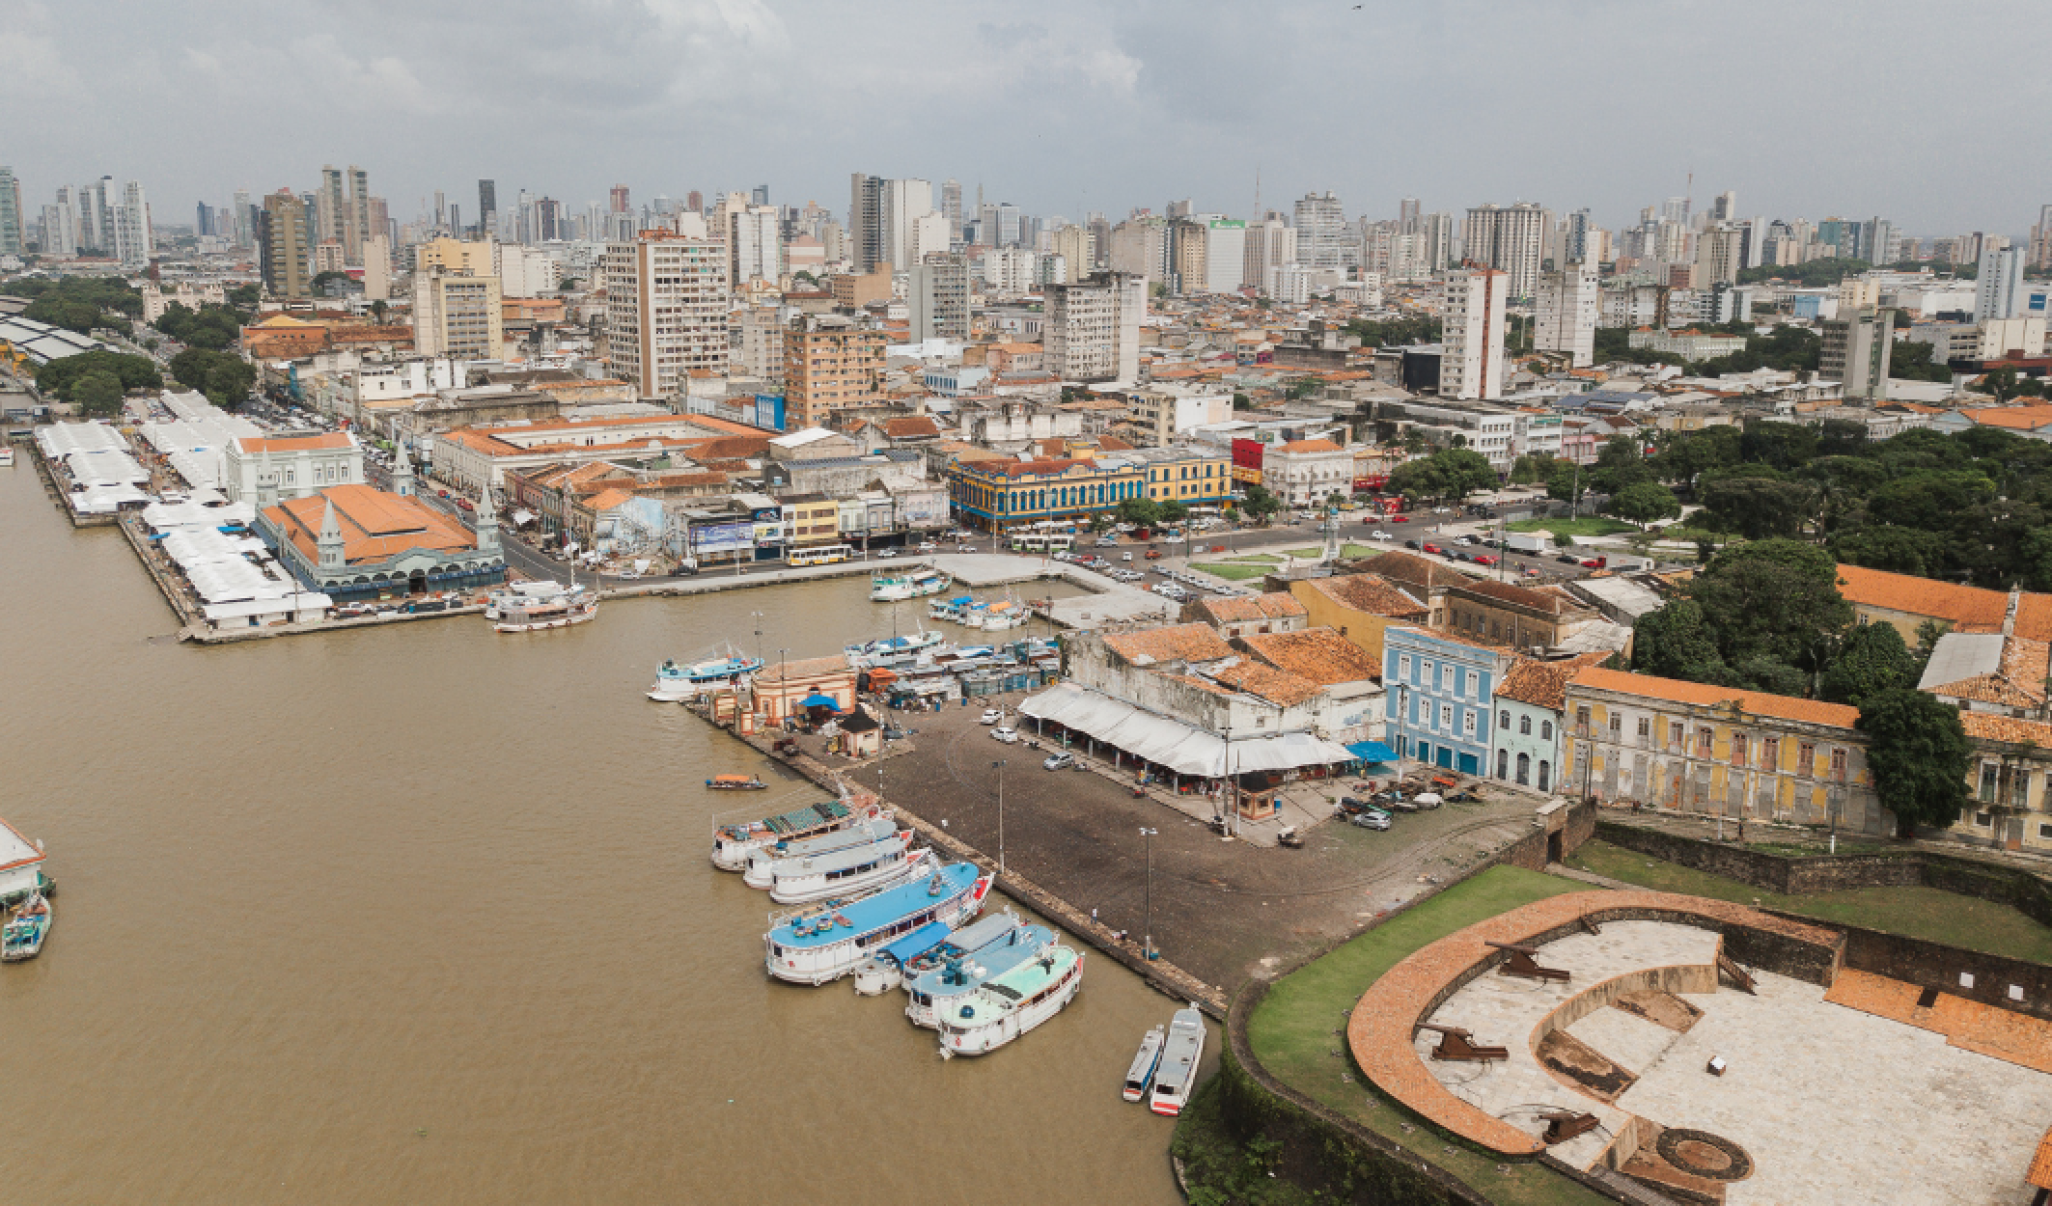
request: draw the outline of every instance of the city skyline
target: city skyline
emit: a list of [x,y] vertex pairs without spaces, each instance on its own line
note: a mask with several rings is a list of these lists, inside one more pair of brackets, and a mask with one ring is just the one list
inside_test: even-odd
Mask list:
[[[4,155],[31,196],[109,173],[146,182],[163,225],[235,191],[314,190],[322,163],[361,163],[397,218],[411,219],[438,188],[459,198],[482,176],[581,208],[625,182],[635,199],[769,185],[773,202],[841,207],[849,171],[960,182],[1030,213],[1077,219],[1191,198],[1197,211],[1251,217],[1311,192],[1336,191],[1349,216],[1395,217],[1400,197],[1420,196],[1427,211],[1534,200],[1560,213],[1588,205],[1602,226],[1626,225],[1642,207],[1692,191],[1697,209],[1732,188],[1748,213],[1813,219],[1881,213],[1920,235],[1972,230],[2022,234],[2040,205],[2032,162],[1996,133],[2039,108],[2052,86],[2027,69],[2025,31],[2044,20],[2035,7],[1997,2],[1947,18],[1962,41],[1985,47],[1978,73],[2015,71],[2011,88],[1980,104],[1994,121],[1959,123],[1917,88],[1887,86],[1899,72],[1928,73],[1917,39],[1843,30],[1824,10],[1667,4],[1669,36],[1687,38],[1689,56],[1666,53],[1643,22],[1647,69],[1635,69],[1626,10],[1607,3],[1556,3],[1513,12],[1460,3],[1421,13],[1390,4],[1195,9],[1204,20],[1169,20],[1157,6],[1050,6],[1033,22],[907,3],[845,16],[833,7],[654,0],[563,22],[545,5],[499,5],[494,23],[374,2],[350,22],[235,3],[168,14],[91,3],[60,10],[38,0],[7,0],[20,58],[0,94],[23,115]],[[1872,94],[1849,91],[1843,71],[1801,71],[1761,42],[1769,27],[1776,47],[1823,46],[1860,60]],[[1880,3],[1862,28],[1899,32],[1924,10]],[[1973,190],[1950,189],[1930,167],[1972,163]],[[1283,90],[1236,84],[1270,70],[1303,84]],[[456,60],[435,51],[459,33],[476,50]],[[908,60],[900,34],[917,29],[920,54]],[[235,138],[204,134],[232,114]],[[112,77],[92,71],[95,60],[124,63]]]

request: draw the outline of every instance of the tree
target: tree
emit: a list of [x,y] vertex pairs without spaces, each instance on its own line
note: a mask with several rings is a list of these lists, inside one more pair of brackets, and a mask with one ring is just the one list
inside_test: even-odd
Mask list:
[[110,372],[99,370],[84,375],[73,385],[69,397],[83,412],[90,415],[109,416],[119,412],[124,394],[120,381]]
[[382,326],[389,311],[388,303],[382,299],[376,299],[369,304],[368,309],[374,323]]
[[173,378],[190,389],[201,391],[217,406],[233,407],[245,400],[254,387],[256,378],[254,367],[235,354],[190,347],[171,359],[169,365]]
[[1181,500],[1169,499],[1161,502],[1159,507],[1160,521],[1167,524],[1180,523],[1189,517],[1189,506]]
[[81,378],[95,372],[104,372],[116,378],[123,390],[162,388],[162,378],[154,361],[145,356],[96,350],[46,362],[35,371],[36,388],[45,395],[54,395],[64,401],[75,401],[72,390]]
[[248,310],[252,310],[261,303],[261,289],[256,284],[248,284],[229,290],[225,295],[229,305]]
[[1660,519],[1676,517],[1681,514],[1681,506],[1672,491],[1655,481],[1647,480],[1628,486],[1612,498],[1609,510],[1620,517],[1643,527]]
[[1632,647],[1632,669],[1642,673],[1697,682],[1722,683],[1730,676],[1701,605],[1689,598],[1678,598],[1636,619]]
[[1263,522],[1282,509],[1282,501],[1263,486],[1257,483],[1250,483],[1246,488],[1242,509],[1258,521]]
[[1829,546],[1838,561],[1868,568],[1918,576],[1927,576],[1942,563],[1945,556],[1945,539],[1940,534],[1887,524],[1856,528],[1832,539]]
[[1899,631],[1889,623],[1871,623],[1853,627],[1819,680],[1819,694],[1824,700],[1857,706],[1888,691],[1915,689],[1922,670],[1922,662],[1906,645]]
[[1614,435],[1599,449],[1596,463],[1587,474],[1587,487],[1601,493],[1613,495],[1640,482],[1652,481],[1655,476],[1653,469],[1646,463],[1640,443],[1636,436]]
[[1163,518],[1161,504],[1152,498],[1138,497],[1121,500],[1116,509],[1120,521],[1143,527],[1153,527],[1159,525]]
[[1853,610],[1838,591],[1836,564],[1824,549],[1795,541],[1769,539],[1728,547],[1716,555],[1688,588],[1688,596],[1700,604],[1726,665],[1738,666],[1760,657],[1815,672],[1822,669],[1825,654],[1854,619]]
[[1752,541],[1799,535],[1805,521],[1813,514],[1820,491],[1810,483],[1783,481],[1770,477],[1748,476],[1719,477],[1698,482],[1696,493],[1704,505],[1704,519],[1714,530],[1737,533]]
[[1511,483],[1521,485],[1529,485],[1545,480],[1551,468],[1554,458],[1535,454],[1525,454],[1515,458],[1509,478]]
[[1493,488],[1498,482],[1497,474],[1484,455],[1471,449],[1456,448],[1442,450],[1422,459],[1406,462],[1391,473],[1387,489],[1414,499],[1441,499],[1458,500],[1480,489]]
[[1895,689],[1872,695],[1861,705],[1856,727],[1868,738],[1867,761],[1880,803],[1896,815],[1899,835],[1907,839],[1917,825],[1936,827],[1952,824],[1968,801],[1967,774],[1975,752],[1955,708],[1914,689]]

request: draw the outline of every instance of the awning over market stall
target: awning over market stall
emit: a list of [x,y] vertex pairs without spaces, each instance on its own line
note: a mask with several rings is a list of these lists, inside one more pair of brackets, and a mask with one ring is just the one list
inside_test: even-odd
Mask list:
[[1229,773],[1287,770],[1355,761],[1349,748],[1304,732],[1233,740],[1228,751],[1226,742],[1216,735],[1068,682],[1021,702],[1019,712],[1034,719],[1054,722],[1180,774],[1217,778]]
[[1349,744],[1345,747],[1352,756],[1360,761],[1372,763],[1393,763],[1398,759],[1395,751],[1385,743],[1373,741],[1365,741]]

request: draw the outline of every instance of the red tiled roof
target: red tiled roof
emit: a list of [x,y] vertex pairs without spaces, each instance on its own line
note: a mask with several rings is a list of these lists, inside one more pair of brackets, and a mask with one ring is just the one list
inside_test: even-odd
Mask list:
[[1605,652],[1594,652],[1554,661],[1522,658],[1511,668],[1495,691],[1496,696],[1558,712],[1564,710],[1566,686],[1581,669],[1598,665],[1611,655]]
[[[2000,632],[2008,609],[2009,595],[2004,592],[1941,582],[1925,578],[1839,564],[1837,585],[1843,597],[1853,604],[1947,621],[1956,632]],[[2020,636],[2043,641],[2052,640],[2052,595],[2022,592],[2013,633]]]
[[238,449],[245,454],[266,453],[280,454],[301,451],[349,448],[354,442],[351,436],[345,433],[324,433],[319,435],[291,437],[241,437],[236,440]]
[[1177,661],[1206,662],[1232,657],[1233,651],[1212,627],[1201,623],[1189,623],[1106,635],[1103,639],[1106,647],[1130,663],[1143,665],[1168,663]]
[[1747,713],[1795,721],[1853,729],[1859,713],[1856,707],[1760,692],[1608,670],[1594,666],[1581,669],[1571,680],[1569,685],[1670,702],[1708,706],[1734,701]]
[[1344,682],[1377,681],[1381,679],[1379,661],[1329,627],[1321,627],[1286,633],[1249,634],[1240,638],[1252,655],[1274,667],[1321,686]]
[[1430,613],[1429,606],[1405,593],[1397,586],[1378,574],[1360,573],[1305,580],[1306,585],[1347,608],[1385,617],[1404,619],[1426,619]]

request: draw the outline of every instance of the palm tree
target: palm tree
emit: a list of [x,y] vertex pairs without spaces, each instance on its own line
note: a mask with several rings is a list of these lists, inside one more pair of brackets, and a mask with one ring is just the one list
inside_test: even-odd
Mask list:
[[370,302],[369,310],[374,321],[377,325],[383,325],[389,308],[386,301],[381,299]]

